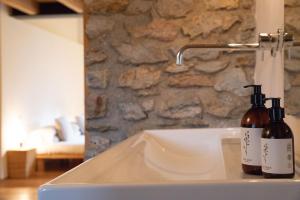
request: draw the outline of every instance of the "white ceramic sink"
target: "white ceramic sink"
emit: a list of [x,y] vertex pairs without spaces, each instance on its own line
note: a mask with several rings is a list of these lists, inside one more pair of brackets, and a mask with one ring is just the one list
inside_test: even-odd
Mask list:
[[193,129],[171,130],[153,130],[145,131],[128,139],[98,156],[85,162],[79,166],[46,184],[41,186],[39,190],[39,200],[46,200],[54,199],[58,200],[68,199],[77,200],[81,199],[88,200],[183,200],[233,200],[237,199],[250,200],[300,200],[300,181],[298,172],[294,179],[266,180],[259,176],[247,176],[242,173],[240,165],[240,157],[239,128],[231,128],[229,129]]

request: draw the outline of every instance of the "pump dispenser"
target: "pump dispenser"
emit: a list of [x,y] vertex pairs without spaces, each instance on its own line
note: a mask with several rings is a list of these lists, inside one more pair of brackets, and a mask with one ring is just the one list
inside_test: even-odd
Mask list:
[[251,101],[252,107],[246,112],[241,121],[241,154],[242,168],[245,173],[249,174],[258,175],[262,175],[261,166],[261,157],[260,146],[261,137],[263,129],[268,125],[269,121],[268,109],[265,106],[265,95],[261,91],[261,85],[248,85],[243,88],[253,87],[253,92],[251,96]]
[[273,107],[269,108],[269,114],[270,120],[271,122],[278,121],[282,121],[285,117],[285,113],[284,108],[281,108],[280,105],[280,98],[268,98],[265,100],[272,100],[272,106]]
[[261,149],[262,171],[264,178],[290,178],[294,177],[295,172],[294,159],[294,139],[293,134],[289,126],[285,123],[283,119],[285,116],[284,108],[280,107],[280,98],[269,98],[265,100],[272,100],[272,107],[269,109],[270,123],[264,128],[261,140]]
[[265,101],[265,94],[262,94],[261,89],[261,85],[246,85],[248,86],[244,86],[244,88],[253,87],[253,94],[251,96],[251,104],[254,105],[259,106],[264,105]]

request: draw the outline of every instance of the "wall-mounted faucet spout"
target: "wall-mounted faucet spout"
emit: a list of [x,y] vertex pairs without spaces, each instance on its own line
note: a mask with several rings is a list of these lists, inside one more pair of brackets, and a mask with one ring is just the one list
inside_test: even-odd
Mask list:
[[[285,33],[281,30],[279,29],[277,33],[274,34],[270,33],[260,33],[258,39],[259,43],[239,44],[234,43],[224,44],[189,44],[182,47],[178,52],[176,58],[176,64],[178,65],[182,65],[183,63],[183,59],[185,50],[194,48],[201,49],[206,49],[224,51],[255,51],[260,49],[263,50],[270,50],[272,56],[276,56],[276,52],[281,50],[286,47],[288,48],[298,46],[300,46],[300,42],[294,42],[294,40],[293,35],[289,33]],[[261,52],[264,53],[264,51]]]
[[178,65],[182,65],[183,63],[183,57],[185,50],[194,48],[201,49],[210,49],[222,51],[230,50],[231,51],[252,51],[258,48],[259,48],[259,43],[245,44],[240,44],[232,43],[230,44],[191,44],[183,46],[178,52],[176,58],[176,64]]

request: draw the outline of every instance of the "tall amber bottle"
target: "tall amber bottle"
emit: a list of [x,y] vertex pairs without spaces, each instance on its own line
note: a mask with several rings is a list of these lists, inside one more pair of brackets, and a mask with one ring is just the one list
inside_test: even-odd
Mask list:
[[264,178],[293,178],[295,174],[295,170],[294,145],[294,139],[293,134],[291,130],[288,125],[284,122],[283,118],[285,117],[284,109],[280,107],[280,98],[268,98],[272,100],[272,106],[269,110],[270,122],[264,129],[261,140],[261,153],[262,167],[262,171]]
[[260,142],[262,133],[264,128],[268,125],[269,121],[268,109],[265,106],[265,94],[262,94],[261,89],[261,85],[249,85],[244,88],[253,87],[254,91],[251,97],[251,101],[252,107],[246,112],[241,121],[241,154],[242,168],[244,173],[256,175],[262,175],[261,162],[261,146]]

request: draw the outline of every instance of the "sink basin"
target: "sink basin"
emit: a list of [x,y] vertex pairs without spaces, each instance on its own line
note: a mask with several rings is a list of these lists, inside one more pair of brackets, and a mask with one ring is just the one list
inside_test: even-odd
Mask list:
[[[185,134],[181,131],[175,132],[164,132],[166,133],[151,131],[145,131],[139,138],[132,147],[139,145],[143,146],[143,152],[142,157],[147,167],[155,172],[158,172],[160,177],[170,180],[193,180],[208,179],[206,180],[218,179],[225,176],[225,170],[220,139],[218,134],[211,134],[207,133],[199,134],[191,132]],[[193,138],[193,140],[189,138]]]
[[239,199],[248,200],[253,199],[260,200],[296,200],[300,200],[300,181],[298,172],[294,179],[266,180],[259,176],[244,175],[241,170],[240,163],[240,155],[239,128],[229,128],[227,129],[198,129],[166,130],[146,130],[126,140],[112,148],[51,181],[41,186],[39,190],[39,200],[57,199],[88,200],[151,200],[155,199],[174,200],[184,199],[195,200],[203,199],[214,200]]

